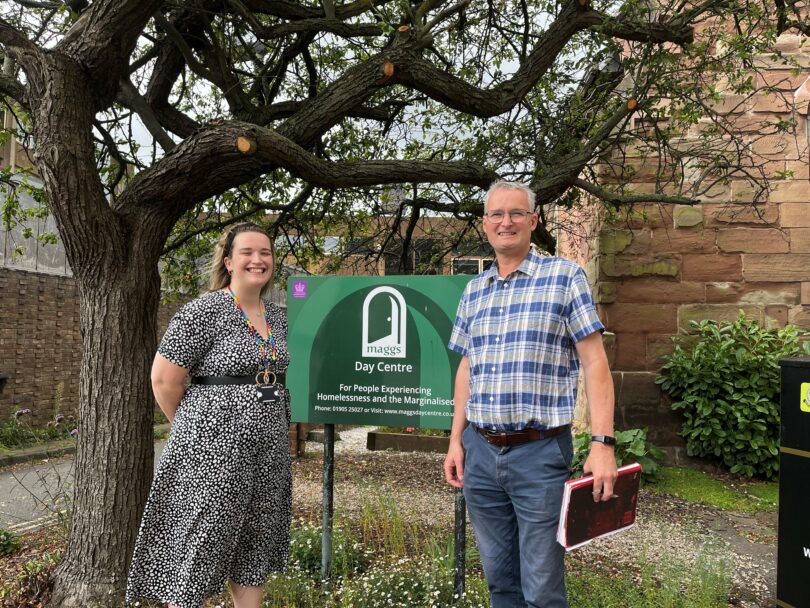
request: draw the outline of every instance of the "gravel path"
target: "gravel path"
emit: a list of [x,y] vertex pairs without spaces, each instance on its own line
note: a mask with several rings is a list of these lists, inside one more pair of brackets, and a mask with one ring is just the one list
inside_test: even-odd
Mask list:
[[[735,590],[735,605],[745,608],[771,608],[775,606],[776,514],[768,513],[753,515],[718,510],[657,493],[642,491],[636,528],[624,533],[594,542],[569,554],[571,567],[600,565],[600,570],[610,572],[625,567],[637,567],[641,556],[654,563],[675,558],[689,564],[696,564],[702,559],[722,559],[731,572]],[[339,432],[340,440],[335,445],[335,505],[337,518],[354,519],[362,514],[364,502],[375,496],[392,497],[414,523],[451,528],[453,521],[453,491],[444,481],[441,466],[443,454],[370,452],[365,449],[367,432],[375,427],[358,427]],[[308,442],[307,456],[294,464],[294,516],[316,521],[320,519],[322,499],[322,444]]]

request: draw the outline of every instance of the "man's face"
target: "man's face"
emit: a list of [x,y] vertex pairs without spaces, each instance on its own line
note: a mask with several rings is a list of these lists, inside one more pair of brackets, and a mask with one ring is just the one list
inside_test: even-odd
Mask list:
[[[511,211],[530,211],[527,197],[525,193],[519,190],[505,189],[498,189],[493,192],[488,202],[485,216],[483,222],[483,227],[488,240],[496,253],[510,255],[525,255],[528,251],[531,240],[531,234],[537,224],[538,219],[534,213],[522,218],[509,216]],[[499,224],[491,219],[491,214],[499,212],[503,214],[503,219]]]

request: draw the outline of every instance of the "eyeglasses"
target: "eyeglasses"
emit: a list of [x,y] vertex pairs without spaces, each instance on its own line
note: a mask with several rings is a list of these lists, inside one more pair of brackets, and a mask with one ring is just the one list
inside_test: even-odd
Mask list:
[[[532,212],[525,210],[510,210],[508,214],[512,222],[517,223],[523,222],[528,216],[532,215]],[[495,211],[490,213],[486,213],[485,216],[493,223],[501,223],[504,219],[506,214],[501,211]]]

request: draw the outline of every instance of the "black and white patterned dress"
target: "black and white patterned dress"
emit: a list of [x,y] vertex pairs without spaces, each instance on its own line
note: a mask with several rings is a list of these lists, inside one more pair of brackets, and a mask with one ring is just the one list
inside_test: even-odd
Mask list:
[[[245,586],[262,586],[271,572],[284,569],[288,558],[291,503],[291,464],[288,447],[289,393],[276,404],[261,404],[252,385],[190,385],[184,394],[154,478],[132,560],[127,589],[127,603],[140,598],[156,599],[185,608],[198,608],[206,597],[222,592],[226,578]],[[263,367],[259,349],[229,294],[215,290],[183,306],[173,318],[157,351],[171,362],[190,370],[190,376],[238,376],[254,374]],[[270,326],[277,344],[277,372],[285,373],[289,362],[286,317],[278,306],[265,301]]]

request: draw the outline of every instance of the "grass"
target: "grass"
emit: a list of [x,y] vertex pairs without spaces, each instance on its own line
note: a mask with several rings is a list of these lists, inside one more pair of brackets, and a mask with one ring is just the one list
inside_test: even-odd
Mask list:
[[[4,452],[70,439],[77,424],[73,416],[63,416],[56,413],[43,428],[30,425],[31,410],[23,409],[15,413],[5,422],[0,424],[0,452]],[[167,419],[161,410],[155,409],[155,426],[168,423]],[[155,440],[168,438],[168,431],[155,430]]]
[[684,563],[669,563],[662,566],[646,566],[638,577],[625,573],[615,576],[591,572],[583,572],[567,578],[567,590],[571,608],[626,608],[630,606],[643,606],[649,608],[727,608],[731,583],[723,567],[716,564],[699,566],[695,572]]
[[765,511],[772,512],[778,510],[778,483],[770,482],[717,479],[704,472],[694,469],[678,467],[660,467],[657,483],[644,485],[648,491],[669,494],[690,502],[707,505],[721,509],[753,513]]

